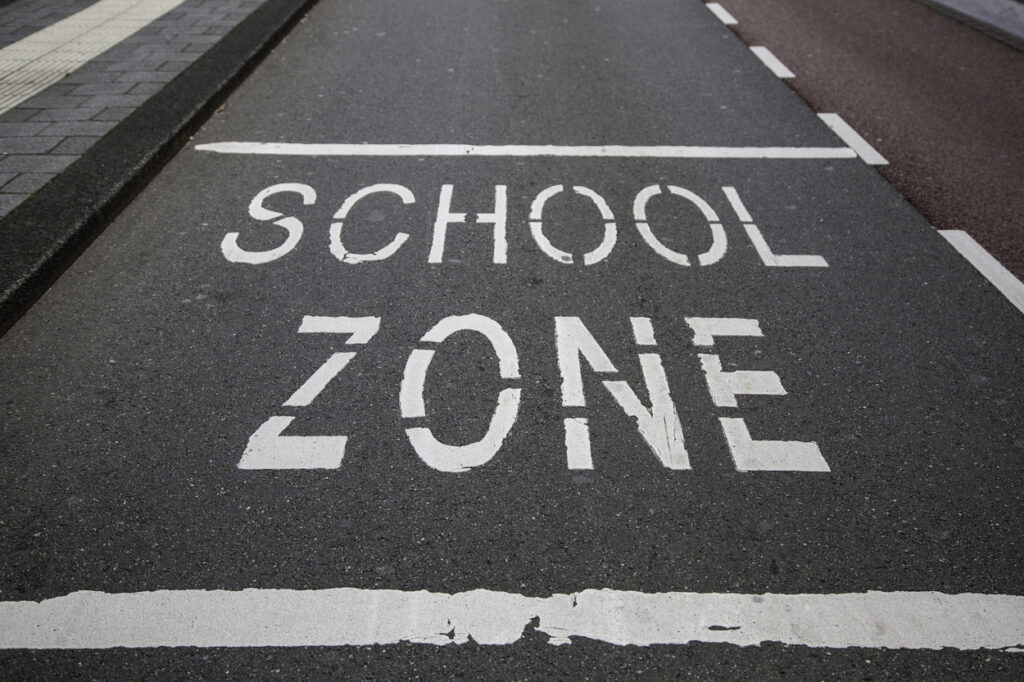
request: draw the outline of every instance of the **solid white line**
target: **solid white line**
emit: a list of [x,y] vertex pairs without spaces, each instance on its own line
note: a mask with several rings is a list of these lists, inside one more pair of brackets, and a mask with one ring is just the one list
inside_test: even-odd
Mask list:
[[786,67],[767,47],[759,46],[753,46],[749,48],[772,72],[776,76],[781,79],[795,78],[795,74]]
[[481,589],[455,594],[340,588],[316,590],[253,589],[238,591],[179,590],[116,594],[84,591],[40,602],[0,602],[0,648],[42,649],[181,646],[212,647],[384,645],[405,642],[440,645],[473,641],[481,645],[507,645],[518,641],[536,617],[536,629],[550,636],[550,644],[569,644],[576,636],[620,646],[712,642],[748,646],[769,642],[827,648],[998,649],[1017,651],[1024,640],[1024,597],[1011,595],[945,594],[934,592],[875,592],[840,594],[796,594],[646,593],[602,589],[540,598]]
[[851,148],[869,165],[887,165],[888,161],[838,115],[833,113],[821,113],[817,115]]
[[858,153],[847,147],[741,147],[601,145],[585,146],[550,145],[476,145],[454,144],[342,144],[235,142],[222,142],[196,145],[195,150],[227,154],[303,156],[389,157],[585,157],[740,159],[832,159],[855,158]]
[[986,278],[1019,310],[1024,314],[1024,284],[992,256],[966,232],[959,230],[939,230],[940,234]]
[[729,26],[738,24],[738,22],[720,3],[706,3],[706,7],[724,24]]
[[85,9],[24,38],[0,50],[0,114],[7,111],[35,95],[169,11],[182,4],[185,0],[100,0]]

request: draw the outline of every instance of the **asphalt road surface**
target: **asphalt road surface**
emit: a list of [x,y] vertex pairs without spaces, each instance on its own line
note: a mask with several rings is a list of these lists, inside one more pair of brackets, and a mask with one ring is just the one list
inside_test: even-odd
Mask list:
[[4,463],[0,480],[0,623],[3,669],[28,676],[439,677],[878,677],[1019,679],[1024,672],[1021,475],[1024,317],[863,159],[871,153],[824,121],[700,2],[395,2],[321,2],[154,181],[0,342]]

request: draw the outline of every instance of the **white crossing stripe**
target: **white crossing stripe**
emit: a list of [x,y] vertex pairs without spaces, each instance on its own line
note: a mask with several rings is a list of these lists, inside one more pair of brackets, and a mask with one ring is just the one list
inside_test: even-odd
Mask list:
[[939,230],[940,234],[1011,302],[1017,309],[1024,313],[1024,284],[992,256],[966,232],[959,230]]
[[820,594],[646,593],[605,589],[538,597],[482,589],[453,594],[379,589],[336,588],[315,590],[249,589],[238,591],[169,590],[118,594],[84,591],[39,602],[0,602],[0,648],[44,649],[183,646],[220,647],[380,645],[404,642],[439,645],[452,644],[508,645],[518,641],[536,617],[536,629],[550,636],[549,644],[570,644],[576,636],[620,646],[711,642],[749,646],[769,642],[827,648],[986,649],[1020,652],[1024,637],[1024,597],[1015,595],[947,594],[936,592],[879,592]]
[[569,157],[660,158],[741,159],[834,159],[857,158],[857,152],[847,147],[747,147],[598,145],[586,146],[551,145],[478,145],[456,144],[341,144],[319,143],[222,142],[196,145],[198,151],[232,154],[300,156],[388,157]]
[[838,115],[833,113],[818,113],[819,118],[823,121],[852,149],[869,165],[887,165],[888,161]]
[[795,78],[795,74],[784,65],[767,47],[759,46],[752,46],[750,49],[772,72],[776,76],[781,79]]
[[706,7],[725,25],[737,25],[738,21],[719,3],[706,3]]
[[55,23],[0,50],[0,113],[4,113],[30,98],[171,10],[182,4],[185,0],[101,0],[75,14]]

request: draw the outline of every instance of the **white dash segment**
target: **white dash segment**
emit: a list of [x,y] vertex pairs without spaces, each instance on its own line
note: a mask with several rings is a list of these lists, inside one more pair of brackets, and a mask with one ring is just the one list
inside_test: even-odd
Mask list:
[[591,452],[588,420],[584,418],[566,418],[564,421],[567,458],[567,465],[570,470],[590,470],[594,469]]
[[728,26],[737,25],[738,23],[737,19],[732,15],[719,3],[706,3],[706,7],[724,24]]
[[6,112],[64,78],[68,74],[122,41],[166,13],[182,4],[185,0],[100,0],[81,11],[30,35],[0,50],[0,113]]
[[990,254],[966,232],[959,230],[939,230],[939,233],[1019,310],[1024,314],[1024,284]]
[[773,74],[780,79],[794,78],[795,74],[784,65],[767,47],[761,46],[753,46],[749,48]]
[[847,147],[753,147],[588,145],[580,146],[552,145],[479,145],[457,144],[360,144],[338,143],[275,143],[232,141],[195,145],[197,151],[225,154],[329,157],[564,157],[587,158],[683,158],[706,159],[837,159],[856,158],[858,153]]
[[924,592],[876,592],[821,594],[649,593],[604,589],[539,597],[481,589],[453,594],[382,589],[335,588],[331,589],[168,590],[115,594],[85,590],[39,602],[25,601],[0,602],[0,649],[101,649],[117,647],[262,647],[387,645],[405,642],[428,645],[510,645],[520,640],[532,620],[553,646],[571,644],[575,636],[619,646],[644,646],[701,642],[754,646],[767,642],[825,648],[943,649],[1019,651],[1024,638],[1024,597],[1014,595]]
[[631,317],[630,320],[635,340],[638,345],[647,346],[655,346],[656,344],[653,328],[650,318],[642,317]]
[[818,113],[819,118],[823,121],[866,163],[870,165],[887,165],[888,161],[837,114],[831,113]]

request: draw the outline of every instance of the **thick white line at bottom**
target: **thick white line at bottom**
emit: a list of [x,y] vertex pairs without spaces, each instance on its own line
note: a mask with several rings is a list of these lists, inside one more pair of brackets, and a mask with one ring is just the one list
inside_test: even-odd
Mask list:
[[40,602],[0,602],[0,648],[45,649],[178,646],[217,647],[380,645],[404,642],[440,645],[474,642],[484,645],[508,645],[518,641],[529,627],[548,635],[550,644],[569,644],[574,636],[619,645],[685,644],[692,642],[726,643],[744,646],[770,642],[828,648],[997,649],[1019,652],[1024,644],[1024,596],[920,592],[875,592],[836,594],[798,594],[648,593],[602,589],[540,598],[483,589],[453,594],[346,588],[318,590],[250,589],[239,591],[179,590],[116,594],[83,591]]

